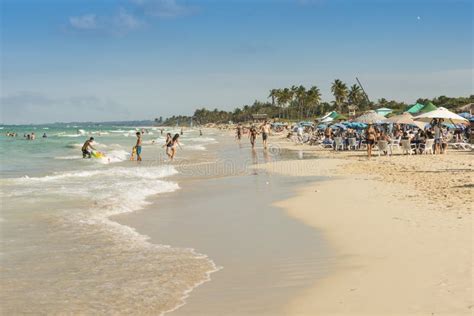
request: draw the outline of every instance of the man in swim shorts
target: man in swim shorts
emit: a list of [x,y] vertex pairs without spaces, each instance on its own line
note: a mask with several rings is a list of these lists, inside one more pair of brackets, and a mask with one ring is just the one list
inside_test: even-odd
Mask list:
[[86,140],[87,141],[83,144],[82,149],[83,158],[91,158],[91,151],[96,149],[90,144],[94,141],[94,138],[92,136],[90,139]]
[[254,126],[252,126],[249,131],[249,136],[252,148],[255,148],[255,143],[258,132],[256,127]]
[[142,144],[141,133],[139,132],[136,133],[137,139],[137,141],[135,146],[137,158],[137,161],[142,161],[141,155],[142,149]]
[[239,123],[236,129],[236,136],[238,141],[240,142],[242,135],[242,125]]

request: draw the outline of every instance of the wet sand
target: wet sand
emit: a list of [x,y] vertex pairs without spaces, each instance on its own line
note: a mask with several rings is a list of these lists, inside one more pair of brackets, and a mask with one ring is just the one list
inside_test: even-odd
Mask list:
[[[203,176],[188,177],[191,173],[187,166],[188,176],[178,175],[180,190],[159,196],[151,206],[136,213],[117,216],[113,220],[136,229],[139,233],[149,236],[152,243],[167,244],[174,247],[193,248],[200,253],[206,254],[221,269],[211,275],[211,280],[194,289],[186,300],[186,304],[171,314],[176,315],[284,315],[285,305],[302,291],[309,288],[331,270],[333,255],[319,231],[287,215],[284,209],[273,206],[274,202],[291,197],[297,189],[322,179],[317,177],[299,178],[281,176],[252,168],[244,169],[238,166],[229,174],[216,167],[219,175]],[[261,147],[252,153],[245,143],[241,148],[230,142],[230,147],[217,159],[237,158],[240,163],[250,156],[250,163],[289,158],[282,153],[267,153],[268,157],[264,157]],[[233,173],[236,169],[245,171],[239,174]]]

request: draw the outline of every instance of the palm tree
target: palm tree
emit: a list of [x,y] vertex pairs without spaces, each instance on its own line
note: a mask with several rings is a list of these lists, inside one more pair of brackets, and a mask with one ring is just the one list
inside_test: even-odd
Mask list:
[[364,94],[363,96],[362,89],[357,85],[355,84],[351,86],[348,95],[348,99],[351,104],[359,106],[362,103],[364,99]]
[[339,112],[340,111],[342,106],[346,101],[348,94],[348,92],[347,85],[337,78],[333,83],[331,88],[331,92],[332,92],[335,98],[335,102],[336,108]]
[[271,89],[270,91],[269,98],[271,98],[272,102],[272,106],[275,106],[275,99],[276,99],[280,89]]
[[298,104],[299,109],[299,117],[301,120],[302,116],[302,111],[304,107],[305,103],[306,95],[306,89],[304,86],[300,85],[300,86],[296,88],[295,93],[295,98]]
[[279,106],[283,108],[288,106],[291,101],[293,98],[293,91],[288,88],[283,88],[285,89],[280,89],[278,94],[277,95],[277,102]]
[[313,86],[307,91],[306,96],[306,100],[305,104],[309,107],[309,111],[307,112],[314,113],[318,105],[320,104],[321,100],[321,94],[319,89],[317,86]]

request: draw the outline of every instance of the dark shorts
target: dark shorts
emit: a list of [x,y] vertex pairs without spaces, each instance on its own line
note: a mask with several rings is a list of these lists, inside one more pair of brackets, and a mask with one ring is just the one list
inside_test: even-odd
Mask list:
[[263,132],[262,134],[262,138],[264,141],[267,140],[268,136],[267,133]]
[[90,159],[91,155],[91,152],[87,150],[82,150],[83,156],[83,158],[89,157]]
[[373,140],[367,140],[367,145],[374,145],[375,141],[376,140],[371,139]]

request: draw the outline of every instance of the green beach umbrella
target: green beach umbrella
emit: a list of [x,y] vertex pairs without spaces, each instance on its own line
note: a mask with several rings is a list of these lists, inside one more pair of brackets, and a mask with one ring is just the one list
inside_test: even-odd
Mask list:
[[430,102],[424,106],[419,112],[420,113],[425,113],[433,111],[439,108],[437,107],[431,102]]
[[409,106],[409,107],[406,112],[411,113],[409,114],[414,114],[419,113],[421,109],[425,107],[426,106],[420,103],[416,103],[416,104]]

